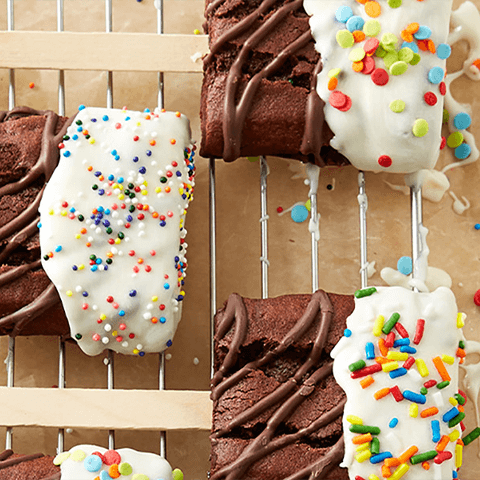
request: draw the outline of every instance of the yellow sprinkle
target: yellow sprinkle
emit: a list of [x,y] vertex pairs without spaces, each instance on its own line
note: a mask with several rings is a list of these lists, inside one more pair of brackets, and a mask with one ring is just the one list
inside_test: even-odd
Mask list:
[[399,368],[398,362],[394,361],[392,362],[390,362],[382,364],[382,370],[385,372],[391,372],[389,371],[395,370]]
[[457,444],[455,448],[455,464],[457,469],[461,467],[462,466],[463,446],[459,444]]
[[81,237],[81,235],[80,234],[76,234],[75,237],[76,239],[80,239]]
[[63,211],[62,210],[61,215],[65,217],[65,215],[66,217],[68,212],[67,211]]
[[161,187],[156,187],[155,190],[156,193],[160,193],[161,191]]
[[143,190],[141,191],[142,195],[146,196],[147,194],[148,196],[148,191],[147,190]]
[[374,474],[370,474],[368,478],[370,480],[380,480],[378,476]]
[[360,463],[364,462],[366,460],[370,459],[370,458],[372,454],[371,454],[370,450],[365,450],[355,455],[355,459]]
[[336,69],[331,69],[328,73],[328,77],[331,78],[336,77],[340,74],[341,70],[340,68],[334,68]]
[[348,415],[347,417],[347,421],[352,424],[359,425],[363,425],[363,421],[362,418],[359,417],[354,415]]
[[199,29],[194,29],[193,33],[196,35],[199,35],[201,33]]
[[465,324],[466,314],[461,312],[460,311],[457,315],[457,328],[463,328]]
[[185,296],[185,291],[181,291],[180,294],[183,296]]
[[54,215],[54,210],[52,209],[50,210],[49,211],[49,215]]
[[419,372],[422,377],[425,377],[429,375],[429,372],[424,360],[419,358],[420,359],[416,359],[416,365]]
[[443,354],[441,357],[444,362],[450,365],[453,365],[454,363],[454,357],[451,357],[453,356]]
[[115,336],[117,336],[118,333],[115,329],[113,332],[112,330],[112,335]]
[[389,351],[387,355],[387,359],[391,360],[400,361],[404,361],[408,359],[408,353],[399,352],[393,351]]
[[82,270],[86,267],[82,264],[78,266],[79,271],[80,270]]
[[66,295],[70,297],[74,294],[73,293],[71,290],[67,290],[69,291],[66,291]]
[[458,405],[458,401],[453,397],[451,397],[450,396],[449,401],[452,405],[452,406],[456,407]]
[[120,238],[116,238],[115,240],[115,244],[117,244],[117,245],[121,243],[121,239]]
[[365,443],[358,445],[355,450],[359,453],[364,452],[362,451],[368,450],[370,451],[371,442],[365,442]]
[[99,318],[103,321],[104,320],[108,317],[104,314],[101,314]]
[[453,430],[449,435],[450,441],[453,442],[457,440],[459,438],[460,434],[459,430]]
[[409,465],[405,463],[403,464],[401,464],[389,478],[389,480],[397,480],[401,478],[409,469]]
[[136,125],[139,126],[141,126],[141,122],[139,120]]
[[134,349],[132,352],[134,353],[132,354],[138,354],[139,352],[139,350],[138,349]]
[[152,299],[153,303],[154,302],[158,301],[158,296],[153,296]]
[[382,334],[382,330],[384,323],[385,319],[383,315],[379,315],[376,319],[374,324],[373,331],[374,336],[380,337]]
[[417,418],[418,416],[418,404],[414,403],[412,403],[409,407],[409,415],[413,418]]
[[179,193],[182,194],[184,193],[184,190],[181,186],[179,189]]
[[125,197],[124,194],[119,194],[118,197],[119,200],[124,200]]
[[94,138],[90,138],[89,141],[89,143],[93,145],[94,143],[95,145],[95,139]]

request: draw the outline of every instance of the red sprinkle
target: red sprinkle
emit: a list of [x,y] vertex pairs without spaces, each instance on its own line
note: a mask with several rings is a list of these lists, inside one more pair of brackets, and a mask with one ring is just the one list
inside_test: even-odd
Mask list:
[[479,291],[478,289],[474,295],[474,301],[475,305],[480,306],[480,288]]
[[395,338],[395,334],[394,332],[390,332],[387,336],[385,341],[385,345],[387,348],[391,348],[394,346]]
[[445,96],[447,90],[445,82],[441,82],[439,85],[439,90],[442,96]]
[[376,68],[373,72],[371,76],[372,80],[375,84],[379,86],[383,86],[387,84],[389,80],[389,76],[387,72],[387,71],[381,68]]
[[364,66],[362,70],[361,71],[362,74],[370,75],[375,69],[376,64],[374,58],[369,56],[367,56],[362,60],[364,65]]
[[434,462],[437,464],[441,464],[445,461],[450,459],[453,456],[451,452],[449,451],[442,451],[444,452],[440,452],[434,459]]
[[103,462],[107,465],[120,464],[121,462],[121,456],[114,450],[109,450],[104,454],[105,462]]
[[437,381],[436,381],[432,379],[433,380],[430,380],[424,383],[424,387],[426,388],[430,388],[436,385],[437,383]]
[[437,96],[432,92],[427,92],[426,94],[425,92],[424,99],[425,101],[428,105],[433,106],[437,103]]
[[414,344],[418,345],[423,337],[425,324],[425,320],[421,319],[418,319],[417,322],[416,326],[416,330],[414,340],[413,339]]
[[447,140],[446,137],[442,136],[441,144],[440,146],[440,150],[443,150],[447,144]]
[[385,168],[387,168],[391,166],[393,162],[391,158],[387,155],[383,155],[379,157],[378,162],[379,165]]
[[397,322],[394,327],[402,338],[408,338],[409,336],[408,332],[407,331],[400,322]]
[[338,108],[342,108],[346,106],[347,102],[347,96],[341,92],[337,90],[335,90],[330,94],[329,98],[329,102],[331,106],[338,109]]
[[363,48],[367,55],[373,55],[378,47],[380,42],[377,38],[372,37],[367,40],[364,45]]
[[408,357],[406,361],[404,362],[403,367],[404,368],[408,370],[415,364],[415,360],[414,357]]
[[92,455],[96,455],[96,456],[100,457],[100,458],[102,461],[102,463],[105,463],[105,459],[104,455],[99,452],[95,451],[97,452],[93,452]]
[[396,386],[390,388],[390,392],[396,401],[399,402],[403,400],[404,398],[402,393],[397,385],[394,385]]
[[341,108],[338,108],[339,111],[345,112],[349,110],[352,106],[352,101],[350,97],[348,95],[347,97],[347,102],[345,106]]
[[369,366],[368,366],[356,371],[351,373],[350,375],[352,379],[360,378],[377,372],[382,371],[382,365],[380,364],[373,364]]

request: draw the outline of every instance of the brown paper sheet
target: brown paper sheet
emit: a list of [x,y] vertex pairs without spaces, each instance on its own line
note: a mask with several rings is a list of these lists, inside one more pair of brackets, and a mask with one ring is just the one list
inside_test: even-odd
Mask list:
[[[259,163],[242,159],[228,166],[217,161],[217,307],[234,291],[246,296],[261,297]],[[187,217],[189,265],[183,318],[166,362],[166,384],[169,389],[208,390],[210,374],[210,346],[208,161],[199,157],[195,198]],[[466,338],[480,340],[479,309],[473,302],[473,295],[480,286],[480,233],[473,226],[480,221],[480,167],[478,163],[448,172],[451,189],[460,199],[464,195],[472,205],[461,216],[453,212],[451,196],[447,193],[439,203],[424,202],[424,224],[429,229],[430,265],[444,269],[451,275],[459,309],[468,315],[465,331]],[[288,208],[307,199],[308,187],[304,185],[304,170],[300,163],[270,158],[268,184],[268,224],[269,296],[311,291],[310,235],[306,223],[295,224],[288,215],[278,216],[277,207]],[[319,265],[320,287],[332,292],[351,293],[360,286],[359,265],[360,261],[357,194],[357,171],[352,167],[322,169],[318,197],[320,219]],[[367,173],[368,215],[368,259],[376,262],[377,273],[369,280],[370,284],[383,284],[378,272],[386,266],[395,268],[398,257],[411,254],[410,237],[409,197],[390,188],[386,183],[403,184],[401,176]],[[16,345],[15,385],[25,387],[50,387],[58,384],[58,339],[46,338],[18,338]],[[167,457],[173,466],[182,468],[186,479],[206,479],[209,452],[208,432],[184,431],[167,435]],[[58,73],[54,71],[16,70],[16,104],[57,110],[57,91]],[[114,107],[137,109],[157,106],[157,79],[156,73],[114,73]],[[180,110],[191,118],[194,137],[199,140],[200,74],[165,74],[165,101],[167,109]],[[102,72],[66,72],[66,114],[73,114],[79,104],[106,106],[106,74]],[[66,387],[87,388],[105,388],[107,374],[103,355],[89,359],[74,345],[67,344]],[[152,354],[140,359],[115,355],[115,388],[158,389],[158,357]],[[156,12],[152,0],[114,0],[113,31],[156,33]],[[99,0],[65,0],[65,31],[105,31],[105,4]],[[192,34],[194,29],[202,29],[204,0],[165,0],[165,32]],[[15,5],[15,29],[56,30],[56,2],[52,0],[16,0]],[[54,454],[56,446],[56,428],[19,428],[14,429],[14,449],[26,453],[41,451]],[[474,123],[471,130],[480,142],[480,84],[463,78],[453,84],[454,96],[460,101],[472,104]],[[159,434],[155,432],[122,431],[116,433],[116,446],[158,452]],[[78,443],[107,444],[107,431],[70,430],[66,424],[65,445],[67,449]],[[465,450],[461,479],[475,480],[480,466],[478,442]],[[0,109],[8,109],[8,72],[0,69]],[[78,45],[71,53],[81,65],[83,56],[96,54]],[[467,431],[476,426],[475,414],[469,401]],[[454,161],[450,150],[441,155],[439,167]],[[0,30],[7,30],[6,15],[0,16]],[[6,339],[1,339],[1,355],[6,356]],[[0,0],[0,12],[6,12],[6,0]],[[6,374],[1,370],[0,383],[5,386]],[[462,2],[455,0],[455,9]],[[463,55],[461,46],[455,50]],[[480,0],[473,1],[480,8]]]

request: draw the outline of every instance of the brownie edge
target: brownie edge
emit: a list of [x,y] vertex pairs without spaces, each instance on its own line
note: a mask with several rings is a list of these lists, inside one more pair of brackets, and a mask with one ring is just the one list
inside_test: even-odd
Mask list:
[[211,439],[210,480],[301,480],[311,478],[348,480],[347,471],[339,466],[344,454],[342,424],[342,418],[345,395],[334,379],[332,372],[333,362],[329,354],[344,333],[347,317],[353,312],[354,304],[353,296],[333,294],[320,290],[313,294],[289,295],[262,300],[243,298],[235,293],[231,295],[225,305],[215,316],[214,355],[214,374],[212,382],[213,417]]

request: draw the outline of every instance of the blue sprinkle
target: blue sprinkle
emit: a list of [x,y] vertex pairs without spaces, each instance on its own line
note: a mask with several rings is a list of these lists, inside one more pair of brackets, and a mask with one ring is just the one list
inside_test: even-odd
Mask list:
[[394,419],[393,417],[389,423],[389,427],[391,428],[395,428],[397,425],[399,420],[397,419],[399,418],[394,417]]
[[139,173],[144,174],[146,173],[146,167],[142,166],[141,168],[140,166]]
[[122,183],[124,182],[124,178],[123,177],[119,177],[117,180],[117,183]]
[[97,120],[96,118],[92,118],[91,120],[94,124],[95,122],[96,124]]
[[164,289],[167,290],[170,288],[170,285],[167,283],[164,284]]
[[442,420],[446,423],[447,423],[454,418],[460,413],[458,409],[455,407],[454,407],[448,411],[443,415]]
[[133,158],[133,162],[136,162],[134,163],[138,162],[139,159],[138,156],[136,156]]
[[151,156],[152,154],[153,153],[149,150],[147,150],[146,153],[147,156]]
[[402,376],[406,374],[408,370],[402,367],[400,368],[399,368],[389,372],[389,375],[391,379],[394,379]]
[[431,421],[432,435],[432,441],[435,442],[436,442],[440,441],[441,437],[440,428],[440,424],[438,420],[433,420]]
[[178,262],[180,260],[178,256],[175,256],[174,260],[176,261],[174,262]]
[[443,60],[449,58],[451,54],[451,49],[450,45],[442,43],[438,45],[436,49],[436,53],[439,58]]
[[91,271],[93,272],[97,271],[98,267],[97,265],[93,265],[92,267],[91,265]]
[[168,346],[166,347],[170,347],[173,343],[172,340],[168,340],[166,344]]
[[120,317],[121,315],[121,317],[125,316],[125,312],[124,310],[120,310],[118,313]]
[[85,105],[79,105],[78,110],[80,111],[86,108]]
[[63,156],[68,158],[69,156],[70,158],[71,152],[69,151],[65,151],[63,154]]
[[402,346],[400,349],[400,351],[401,353],[416,354],[417,352],[416,348],[409,346]]
[[430,28],[426,26],[420,26],[418,31],[414,34],[414,38],[415,38],[418,40],[423,40],[427,39],[431,37],[432,32]]
[[120,158],[120,156],[119,155],[115,155],[114,158],[117,162]]
[[428,80],[433,84],[440,84],[444,78],[444,70],[440,67],[433,67],[428,73]]
[[337,8],[335,15],[336,20],[342,23],[346,23],[349,18],[353,16],[353,12],[351,8],[347,6],[344,5]]
[[55,249],[55,252],[59,253],[58,252],[62,251],[62,246],[59,245],[59,247],[58,245]]
[[466,142],[455,148],[455,157],[461,160],[465,159],[469,157],[471,153],[471,147]]
[[108,269],[108,265],[105,265],[104,267],[104,271],[107,271]]
[[42,226],[41,222],[38,222],[37,224],[37,228],[41,228]]
[[411,257],[407,256],[403,256],[398,260],[397,265],[397,270],[401,273],[405,275],[408,275],[412,273],[413,265]]
[[183,295],[179,295],[177,298],[177,301],[183,301],[184,297]]
[[75,265],[73,265],[72,268],[72,270],[77,271],[78,269],[79,268]]
[[102,261],[100,258],[97,258],[95,261],[96,264],[99,265],[103,262]]
[[367,360],[371,360],[375,358],[374,344],[371,342],[367,342],[365,347],[366,353],[366,358]]
[[145,352],[142,351],[141,353],[140,351],[138,355],[141,357],[145,356]]
[[104,189],[100,189],[98,192],[98,193],[100,196],[104,195],[105,191]]
[[100,480],[111,480],[112,477],[108,474],[108,472],[103,470],[100,474]]
[[166,226],[166,221],[162,221],[158,224],[162,227]]
[[419,53],[419,48],[416,42],[403,42],[401,46],[401,48],[409,48],[415,53]]
[[97,171],[93,174],[97,177],[99,177],[102,173],[99,171]]
[[409,390],[404,390],[403,393],[404,398],[412,402],[421,404],[425,404],[426,402],[426,396]]
[[183,174],[179,171],[176,171],[176,176],[179,177]]
[[458,130],[462,130],[466,129],[470,126],[472,122],[471,118],[469,114],[465,112],[464,112],[457,114],[454,118],[454,125]]
[[145,108],[144,111],[144,113],[148,113],[152,111],[148,108]]
[[363,18],[359,16],[352,16],[347,20],[346,25],[347,29],[351,32],[353,32],[357,30],[363,30],[363,29],[365,22]]
[[452,473],[452,479],[457,479],[458,477],[458,472],[455,470],[453,470]]
[[109,119],[108,115],[103,115],[102,120],[106,121],[110,120]]
[[105,212],[106,215],[109,215],[111,213],[110,209],[106,209]]
[[348,338],[349,337],[352,335],[352,331],[351,330],[347,328],[347,329],[344,330],[344,336]]
[[115,149],[111,151],[111,154],[114,156],[118,154],[116,153],[118,153],[116,149]]
[[385,460],[387,458],[391,458],[393,457],[392,453],[387,451],[388,452],[383,452],[376,455],[374,455],[370,457],[370,461],[372,464],[376,464],[381,462]]
[[115,180],[114,179],[114,175],[112,174],[111,174],[108,176],[108,180],[111,181]]
[[89,472],[97,472],[101,469],[102,465],[102,461],[100,457],[97,455],[90,455],[85,458],[85,459],[83,463],[84,468]]
[[161,322],[159,323],[163,323],[162,324],[166,322],[166,318],[164,317],[160,317],[159,321]]
[[408,338],[402,338],[394,341],[394,348],[410,345],[410,339]]
[[291,212],[291,216],[292,220],[296,223],[301,223],[305,221],[308,217],[308,212],[307,208],[303,205],[297,205],[292,208]]
[[82,132],[83,131],[83,127],[79,126],[78,128],[77,126],[77,132]]
[[69,211],[72,213],[76,212],[75,211],[75,208],[73,207],[71,207]]
[[136,290],[132,290],[129,292],[129,296],[131,297],[135,297],[137,293],[137,291]]
[[82,294],[84,297],[88,297],[88,295],[89,295],[87,291],[83,291],[85,292],[82,292]]
[[110,226],[110,222],[108,220],[104,220],[103,224],[105,227],[109,227]]
[[480,230],[480,224],[478,223],[477,224],[476,223],[474,227],[476,230]]

